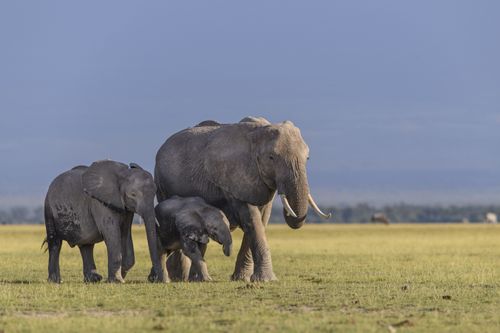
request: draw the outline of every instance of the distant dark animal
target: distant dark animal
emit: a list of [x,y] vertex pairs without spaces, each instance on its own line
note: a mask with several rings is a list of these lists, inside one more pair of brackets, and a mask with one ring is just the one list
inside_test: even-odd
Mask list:
[[48,281],[57,283],[61,282],[59,263],[59,257],[62,241],[66,240],[71,247],[78,245],[82,255],[84,282],[99,282],[103,277],[97,273],[93,255],[94,244],[102,241],[106,243],[108,258],[108,282],[121,282],[135,262],[131,231],[131,227],[134,213],[138,214],[144,219],[151,258],[157,276],[163,276],[158,254],[156,222],[154,210],[154,199],[156,188],[152,175],[134,163],[129,166],[122,163],[107,160],[93,163],[90,167],[79,166],[63,173],[54,179],[49,188],[45,201],[45,221],[49,254]]
[[386,225],[388,225],[390,224],[390,220],[388,219],[384,213],[374,213],[371,218],[371,222],[376,223],[382,223]]

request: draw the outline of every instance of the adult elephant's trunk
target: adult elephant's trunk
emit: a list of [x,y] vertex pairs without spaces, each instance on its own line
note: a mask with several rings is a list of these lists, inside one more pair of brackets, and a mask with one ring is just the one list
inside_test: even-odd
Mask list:
[[156,220],[153,209],[146,209],[145,213],[140,213],[144,220],[149,250],[151,260],[152,262],[154,272],[155,270],[154,282],[162,282],[164,279],[164,275],[161,267],[160,258],[158,251],[157,221]]
[[298,229],[305,223],[308,207],[308,202],[309,188],[305,170],[302,172],[294,172],[290,178],[278,184],[278,190],[283,206],[283,212],[286,223],[293,229]]

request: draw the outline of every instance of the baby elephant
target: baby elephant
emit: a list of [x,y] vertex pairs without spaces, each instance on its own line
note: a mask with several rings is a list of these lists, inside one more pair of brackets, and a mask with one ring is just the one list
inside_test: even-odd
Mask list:
[[[211,281],[204,259],[204,255],[210,238],[223,246],[223,251],[226,256],[231,254],[232,240],[228,219],[222,211],[206,203],[202,198],[196,197],[183,198],[175,196],[158,204],[155,209],[157,219],[159,223],[158,231],[161,260],[164,270],[167,270],[165,258],[178,249],[191,260],[190,268],[188,264],[181,268],[181,272],[174,272],[169,268],[168,274],[172,280],[195,281]],[[150,278],[154,275],[150,274]]]
[[93,255],[94,244],[104,240],[107,248],[108,260],[108,282],[124,282],[123,278],[135,263],[131,229],[134,213],[139,214],[145,222],[151,258],[157,274],[153,277],[161,276],[162,270],[158,253],[156,222],[154,211],[154,199],[156,188],[151,174],[135,164],[128,166],[122,163],[107,160],[93,163],[90,167],[79,166],[61,174],[50,185],[45,201],[45,222],[47,235],[46,239],[49,253],[48,278],[50,282],[60,283],[59,255],[63,239],[72,247],[78,244],[82,257],[84,282],[99,282],[103,277],[97,273]]

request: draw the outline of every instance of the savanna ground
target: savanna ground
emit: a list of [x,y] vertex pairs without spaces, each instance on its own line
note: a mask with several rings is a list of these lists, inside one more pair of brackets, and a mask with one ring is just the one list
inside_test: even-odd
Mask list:
[[[61,252],[62,285],[53,285],[46,282],[47,254],[39,249],[45,233],[42,226],[0,226],[0,332],[70,332],[215,331],[246,332],[251,331],[332,332],[500,332],[500,226],[478,225],[307,225],[300,230],[292,230],[285,226],[271,225],[268,230],[268,237],[273,256],[275,272],[280,280],[272,283],[256,284],[229,281],[235,258],[226,258],[217,244],[211,243],[207,255],[208,268],[215,283],[189,283],[151,284],[145,281],[150,266],[143,226],[133,227],[137,261],[123,286],[103,283],[92,285],[82,284],[80,252],[65,245]],[[96,260],[100,274],[106,275],[105,247],[100,243],[96,248]],[[235,245],[239,244],[241,233],[237,231],[234,236]]]

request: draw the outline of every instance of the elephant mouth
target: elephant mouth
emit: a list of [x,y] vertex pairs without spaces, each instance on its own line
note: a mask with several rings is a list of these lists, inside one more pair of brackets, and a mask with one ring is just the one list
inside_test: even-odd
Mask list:
[[[299,217],[294,211],[290,205],[287,198],[285,194],[280,194],[280,196],[282,203],[284,211],[287,217],[299,220],[304,220],[305,216],[303,217]],[[315,202],[311,194],[309,192],[308,197],[308,203],[319,216],[325,219],[329,219],[331,217],[331,213],[326,214],[320,210],[320,209]],[[295,223],[292,227],[293,228],[299,228],[301,227],[303,223],[298,223],[296,227]]]

